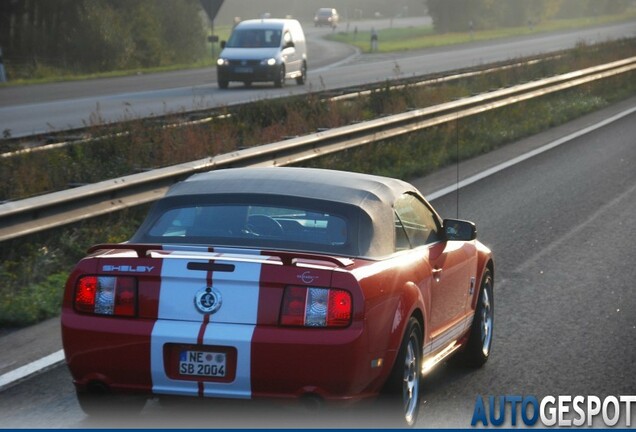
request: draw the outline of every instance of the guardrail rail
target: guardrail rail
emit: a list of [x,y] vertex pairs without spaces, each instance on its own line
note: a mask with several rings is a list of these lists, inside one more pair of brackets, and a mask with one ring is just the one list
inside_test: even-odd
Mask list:
[[429,107],[294,138],[141,173],[104,181],[71,189],[0,205],[0,242],[57,227],[84,219],[155,201],[163,195],[169,186],[195,173],[222,168],[253,166],[284,166],[370,143],[395,137],[549,94],[620,74],[636,70],[636,57],[630,58],[572,72]]

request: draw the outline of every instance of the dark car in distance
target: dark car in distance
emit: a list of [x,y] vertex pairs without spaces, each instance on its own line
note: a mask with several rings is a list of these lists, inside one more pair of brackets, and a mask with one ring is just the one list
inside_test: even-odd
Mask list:
[[337,10],[333,8],[320,8],[316,13],[314,17],[314,23],[316,27],[328,26],[333,28],[337,27],[339,20],[339,16]]

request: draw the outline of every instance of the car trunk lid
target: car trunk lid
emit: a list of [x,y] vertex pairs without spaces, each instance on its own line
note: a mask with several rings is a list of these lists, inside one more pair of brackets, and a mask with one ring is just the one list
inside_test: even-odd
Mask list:
[[211,248],[194,246],[164,245],[123,245],[97,245],[92,251],[100,251],[100,269],[121,274],[135,273],[139,283],[139,317],[151,319],[200,322],[207,318],[211,322],[234,324],[252,324],[277,325],[280,317],[280,309],[285,288],[289,286],[330,287],[333,269],[346,267],[352,264],[353,260],[318,255],[289,252],[277,252],[232,248]]

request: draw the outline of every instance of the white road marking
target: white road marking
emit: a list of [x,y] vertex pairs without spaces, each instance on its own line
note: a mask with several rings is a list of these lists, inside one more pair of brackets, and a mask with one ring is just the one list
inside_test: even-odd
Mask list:
[[561,138],[524,154],[518,156],[463,180],[426,196],[429,202],[454,192],[457,190],[479,181],[517,164],[561,145],[595,130],[605,126],[633,113],[636,112],[636,106],[613,116],[600,122]]
[[0,391],[21,380],[63,362],[65,359],[63,349],[56,352],[6,373],[0,376]]

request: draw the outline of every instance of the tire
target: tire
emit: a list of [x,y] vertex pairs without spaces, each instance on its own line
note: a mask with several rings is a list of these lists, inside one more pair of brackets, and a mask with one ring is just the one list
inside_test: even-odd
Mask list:
[[83,392],[77,391],[76,394],[78,402],[83,412],[89,416],[94,417],[110,417],[123,415],[136,415],[142,410],[146,402],[146,398],[142,396],[132,395],[115,395],[105,392]]
[[388,404],[387,408],[391,414],[391,420],[401,426],[411,427],[415,425],[419,413],[420,403],[420,388],[422,361],[422,332],[420,323],[412,316],[408,323],[395,363],[383,390],[382,400]]
[[219,80],[218,83],[218,87],[222,89],[227,89],[229,84],[229,82],[225,80]]
[[274,81],[274,86],[278,88],[280,88],[284,87],[285,83],[285,78],[286,72],[284,64],[282,64],[278,75]]
[[307,73],[307,67],[305,62],[304,61],[301,67],[301,75],[295,79],[298,85],[304,85],[306,81]]
[[465,348],[459,355],[458,359],[460,365],[472,368],[478,368],[484,365],[487,361],[491,352],[494,324],[494,297],[493,292],[494,282],[491,272],[487,269],[484,273],[480,286],[480,290],[470,335]]

